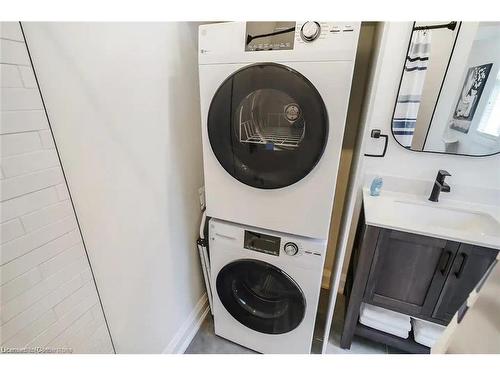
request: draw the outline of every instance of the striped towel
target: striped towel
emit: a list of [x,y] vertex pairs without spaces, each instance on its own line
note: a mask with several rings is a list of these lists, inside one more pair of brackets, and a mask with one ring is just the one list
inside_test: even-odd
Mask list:
[[431,30],[419,30],[413,32],[410,47],[406,58],[404,71],[397,101],[392,125],[395,137],[400,144],[407,148],[410,148],[415,128],[416,121],[426,74],[430,52],[431,42]]

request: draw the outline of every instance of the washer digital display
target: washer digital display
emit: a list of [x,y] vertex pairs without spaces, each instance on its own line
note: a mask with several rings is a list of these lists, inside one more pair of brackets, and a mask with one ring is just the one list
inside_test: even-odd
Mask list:
[[245,230],[244,235],[244,248],[250,250],[264,253],[276,256],[279,256],[280,244],[281,238],[277,237],[250,231]]

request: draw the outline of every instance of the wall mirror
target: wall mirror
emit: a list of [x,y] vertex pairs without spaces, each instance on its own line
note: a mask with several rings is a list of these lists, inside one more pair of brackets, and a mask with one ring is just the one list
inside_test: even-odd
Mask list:
[[408,48],[392,119],[392,133],[398,143],[409,150],[417,151],[480,156],[490,155],[500,152],[500,22],[448,22],[415,22]]

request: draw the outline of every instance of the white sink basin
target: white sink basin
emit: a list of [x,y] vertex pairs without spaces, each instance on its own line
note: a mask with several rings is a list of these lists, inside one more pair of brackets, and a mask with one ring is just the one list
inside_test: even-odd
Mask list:
[[369,189],[363,189],[363,196],[365,220],[367,225],[407,232],[485,247],[500,249],[500,207],[496,205],[474,204],[476,203],[453,200],[439,202],[431,202],[427,200],[427,196],[389,191],[385,191],[378,197],[369,196]]
[[442,206],[438,204],[418,202],[404,201],[396,200],[394,207],[397,210],[401,210],[404,214],[405,220],[415,223],[421,221],[425,221],[426,225],[439,228],[445,228],[465,232],[474,233],[477,235],[500,236],[500,225],[491,215],[481,212],[471,211],[459,208]]

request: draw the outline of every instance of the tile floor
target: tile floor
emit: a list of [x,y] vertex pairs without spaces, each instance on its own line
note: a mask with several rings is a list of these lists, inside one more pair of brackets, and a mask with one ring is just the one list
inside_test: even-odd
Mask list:
[[[336,304],[331,334],[327,346],[326,354],[389,354],[403,353],[397,349],[394,349],[382,344],[359,337],[355,337],[352,343],[350,351],[339,348],[340,337],[344,316],[344,297],[340,294]],[[255,354],[255,352],[232,342],[217,336],[214,333],[213,320],[212,315],[208,314],[200,329],[186,350],[185,354]],[[320,353],[322,344],[322,333],[326,312],[328,292],[322,289],[312,346],[312,353]]]

